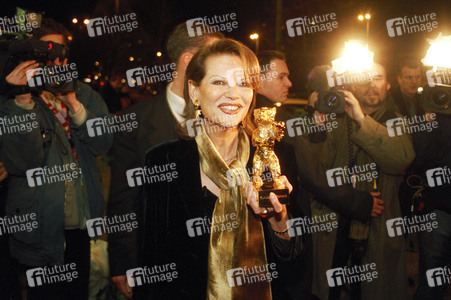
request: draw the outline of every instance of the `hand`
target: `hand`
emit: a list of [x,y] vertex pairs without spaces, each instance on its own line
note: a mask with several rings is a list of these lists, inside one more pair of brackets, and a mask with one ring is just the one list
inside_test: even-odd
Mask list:
[[[25,61],[16,66],[16,68],[9,74],[5,78],[7,82],[8,83],[12,85],[27,85],[28,80],[27,75],[27,71],[37,68],[40,65],[34,60],[28,60],[30,61]],[[37,72],[37,70],[36,70],[31,73],[31,76],[34,76]]]
[[127,279],[128,278],[124,275],[120,276],[116,276],[111,278],[111,279],[118,289],[125,297],[130,298],[133,296],[132,290],[128,284]]
[[65,104],[72,113],[74,113],[78,111],[80,109],[81,105],[79,101],[76,98],[75,92],[70,92],[66,94],[61,94],[59,93],[55,94],[56,98],[65,103]]
[[308,101],[308,105],[314,107],[315,107],[316,102],[318,101],[318,97],[319,93],[315,91],[313,92],[309,95]]
[[351,119],[355,120],[361,126],[364,120],[365,116],[360,106],[360,104],[353,94],[349,91],[343,90],[338,91],[343,93],[345,97],[345,101],[347,102],[348,106],[345,107],[345,112],[349,115]]
[[371,192],[370,194],[372,195],[373,199],[373,208],[371,212],[371,217],[376,218],[380,216],[383,212],[385,209],[383,205],[384,205],[384,201],[382,199],[376,198],[382,194],[379,192]]
[[0,182],[1,182],[5,179],[7,178],[8,174],[5,168],[3,163],[1,161],[0,164]]
[[[60,66],[61,65],[67,65],[67,61],[68,61],[66,57],[62,62],[58,56],[52,63],[52,64]],[[50,62],[47,63],[50,64]]]
[[[253,210],[256,215],[263,215],[264,211],[268,211],[267,216],[268,221],[273,229],[273,230],[282,232],[287,230],[287,226],[288,216],[286,206],[285,204],[282,205],[275,194],[271,193],[269,197],[272,207],[267,208],[259,207],[257,198],[258,194],[252,183],[248,182],[244,188],[245,195],[247,199],[247,203]],[[281,176],[279,177],[282,182],[288,189],[290,194],[292,192],[293,188],[286,177],[287,176]],[[279,237],[286,239],[291,239],[287,234]]]

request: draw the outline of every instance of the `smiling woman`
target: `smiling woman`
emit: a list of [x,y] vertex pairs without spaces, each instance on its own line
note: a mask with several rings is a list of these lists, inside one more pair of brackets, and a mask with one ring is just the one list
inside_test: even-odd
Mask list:
[[[241,121],[249,135],[254,128],[251,121],[253,109],[255,105],[255,94],[253,90],[257,89],[260,83],[259,78],[259,67],[258,60],[250,49],[238,42],[227,39],[204,49],[194,56],[187,69],[185,79],[185,99],[186,103],[184,115],[186,120],[195,118],[196,106],[200,109],[209,126],[216,124],[226,128],[236,127]],[[190,138],[185,123],[180,126],[179,132],[183,138]],[[250,70],[254,70],[251,74]]]
[[[251,74],[248,70],[258,70],[258,60],[251,50],[239,42],[229,39],[224,39],[197,51],[187,68],[185,79],[186,122],[180,128],[182,139],[162,144],[149,150],[146,156],[146,166],[177,164],[178,177],[170,182],[155,182],[146,184],[145,232],[140,267],[174,263],[179,277],[169,285],[163,283],[157,287],[148,285],[135,286],[133,297],[139,299],[250,299],[290,299],[286,291],[286,283],[277,282],[278,277],[283,278],[285,272],[300,272],[298,262],[302,257],[303,242],[301,237],[290,237],[287,233],[288,210],[273,193],[270,197],[272,207],[265,209],[258,206],[256,192],[245,169],[247,165],[252,164],[252,150],[249,137],[254,127],[251,121],[255,99],[255,91],[259,84],[260,74]],[[194,125],[193,118],[203,120],[195,125],[200,128],[194,138],[188,138],[188,127]],[[279,177],[291,192],[293,188],[286,176]],[[295,162],[294,154],[289,154],[285,161]],[[258,270],[251,277],[245,270]],[[260,267],[268,265],[275,267],[270,271]],[[294,184],[297,177],[291,173],[290,179]],[[260,217],[264,210],[268,216],[264,219]],[[150,278],[144,277],[140,281],[151,282]],[[300,214],[290,210],[290,215]],[[230,220],[226,216],[234,216]]]

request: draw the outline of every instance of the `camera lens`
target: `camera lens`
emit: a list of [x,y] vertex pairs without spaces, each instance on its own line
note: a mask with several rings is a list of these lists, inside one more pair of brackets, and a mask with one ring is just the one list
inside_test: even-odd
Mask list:
[[434,104],[441,108],[445,108],[449,107],[450,102],[451,98],[450,95],[450,91],[446,89],[440,88],[436,89],[435,89],[432,94],[432,100]]

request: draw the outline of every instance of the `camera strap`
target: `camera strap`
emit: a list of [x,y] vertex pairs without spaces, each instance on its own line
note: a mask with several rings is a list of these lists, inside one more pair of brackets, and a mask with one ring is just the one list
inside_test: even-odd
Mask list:
[[[51,101],[46,98],[44,94],[41,94],[41,97],[44,101],[48,107],[53,113],[56,118],[62,126],[64,129],[66,133],[66,135],[71,146],[74,157],[76,162],[78,163],[78,158],[75,147],[71,138],[71,133],[70,126],[67,114],[67,106],[61,101],[61,111],[60,111],[53,105]],[[63,111],[66,112],[64,115],[62,112]]]

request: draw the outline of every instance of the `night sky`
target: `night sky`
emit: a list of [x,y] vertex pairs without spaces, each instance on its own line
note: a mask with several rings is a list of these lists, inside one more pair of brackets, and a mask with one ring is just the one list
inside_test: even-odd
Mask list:
[[[238,28],[230,32],[223,32],[226,36],[240,40],[254,50],[256,44],[248,38],[251,33],[256,32],[260,35],[260,50],[275,49],[276,0],[226,1],[205,1],[155,0],[145,1],[141,0],[119,1],[119,15],[133,12],[138,15],[139,28],[131,32],[106,35],[92,38],[88,36],[86,27],[81,23],[82,19],[115,15],[115,0],[37,1],[3,1],[1,5],[1,16],[14,16],[16,6],[35,12],[44,12],[46,17],[52,18],[64,24],[72,32],[74,39],[71,49],[72,60],[76,62],[83,77],[100,71],[103,75],[123,74],[126,70],[140,66],[165,63],[169,62],[164,47],[168,35],[173,27],[178,24],[192,18],[237,13]],[[372,16],[370,22],[369,49],[375,53],[375,60],[384,64],[388,69],[390,78],[393,79],[396,64],[400,59],[408,57],[423,58],[428,47],[427,38],[434,38],[441,32],[445,35],[451,35],[451,0],[417,1],[359,1],[355,0],[333,1],[295,1],[283,0],[281,49],[287,54],[287,60],[291,75],[293,96],[305,97],[306,76],[310,69],[316,65],[328,64],[339,55],[344,46],[344,42],[350,39],[364,39],[366,35],[366,24],[357,20],[358,14],[369,12]],[[394,37],[389,37],[385,21],[399,17],[429,14],[435,12],[438,29]],[[338,29],[292,37],[288,36],[285,22],[290,19],[307,16],[323,15],[335,13]],[[77,26],[71,23],[73,16],[81,19]],[[154,54],[158,51],[163,51],[163,56],[159,58]],[[133,63],[127,59],[131,56],[138,58]],[[100,61],[100,69],[94,66],[95,61]]]

